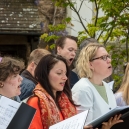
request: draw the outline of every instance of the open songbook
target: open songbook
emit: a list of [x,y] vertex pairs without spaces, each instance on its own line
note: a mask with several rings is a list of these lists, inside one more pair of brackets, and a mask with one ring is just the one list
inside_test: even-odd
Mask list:
[[123,115],[121,117],[122,120],[123,118],[124,122],[120,123],[117,124],[112,127],[111,129],[129,129],[129,106],[125,106],[121,107],[117,107],[113,109],[107,113],[90,122],[88,123],[86,123],[87,116],[88,114],[88,110],[85,111],[74,116],[60,122],[54,125],[50,126],[50,128],[48,129],[83,129],[84,125],[92,125],[94,129],[95,128],[101,128],[103,122],[107,122],[110,118],[115,116],[115,115],[119,114]]
[[85,123],[86,117],[87,119],[88,110],[85,111],[74,116],[60,122],[54,125],[50,126],[50,128],[48,129],[83,129]]
[[86,124],[87,125],[91,125],[95,128],[101,128],[103,122],[107,122],[110,118],[115,116],[116,115],[121,114],[122,115],[121,118],[122,120],[123,118],[124,122],[120,123],[117,124],[112,127],[111,129],[129,129],[129,106],[123,106],[119,107],[119,106],[113,109],[107,113],[92,121]]
[[37,110],[32,107],[22,102],[22,103],[17,102],[13,100],[3,96],[0,96],[0,129],[28,129],[31,122],[36,111]]

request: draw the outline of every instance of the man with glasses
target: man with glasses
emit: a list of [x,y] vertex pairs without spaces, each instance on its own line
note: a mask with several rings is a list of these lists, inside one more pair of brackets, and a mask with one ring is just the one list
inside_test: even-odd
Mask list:
[[20,96],[19,96],[21,100],[23,100],[27,98],[31,95],[32,95],[32,92],[35,87],[37,83],[36,79],[34,77],[35,68],[36,68],[38,64],[42,57],[43,57],[48,54],[50,54],[50,52],[44,49],[36,49],[32,51],[29,57],[27,68],[21,73],[21,75],[23,78],[22,84],[20,85],[21,87],[21,92]]

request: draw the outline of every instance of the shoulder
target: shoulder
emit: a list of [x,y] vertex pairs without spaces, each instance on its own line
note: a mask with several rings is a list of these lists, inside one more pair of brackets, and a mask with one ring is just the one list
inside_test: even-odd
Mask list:
[[83,89],[92,88],[92,86],[88,79],[86,78],[82,78],[73,86],[72,90],[77,89]]
[[33,87],[35,86],[35,83],[32,81],[22,76],[23,80],[22,81],[21,87],[27,85],[29,85]]
[[115,92],[115,97],[117,105],[118,106],[126,106],[127,105],[125,101],[124,102],[122,92],[117,92],[116,94]]
[[38,107],[39,99],[39,98],[35,96],[36,97],[31,97],[27,98],[27,99],[26,103],[31,106],[36,108],[36,110],[39,106]]
[[75,78],[73,79],[79,80],[79,78],[77,74],[75,72],[71,71],[70,72],[70,78]]
[[72,90],[72,94],[76,93],[76,92],[80,93],[78,92],[83,93],[85,93],[83,92],[88,93],[92,93],[93,92],[93,88],[94,88],[87,78],[82,78],[73,86]]
[[115,94],[116,99],[117,98],[122,97],[122,92],[118,92],[116,93]]
[[34,82],[30,80],[25,77],[21,76],[23,78],[22,82],[25,83],[30,83],[34,84]]

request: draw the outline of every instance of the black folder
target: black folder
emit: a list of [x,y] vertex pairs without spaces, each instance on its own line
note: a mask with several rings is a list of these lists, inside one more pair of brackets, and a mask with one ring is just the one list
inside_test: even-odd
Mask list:
[[8,129],[28,129],[31,122],[35,113],[36,109],[35,109],[32,107],[31,107],[24,103],[21,103],[21,105],[15,115],[10,123],[7,128]]
[[122,115],[121,118],[122,120],[123,118],[124,122],[120,123],[117,124],[112,127],[111,129],[129,129],[129,106],[124,106],[120,107],[117,107],[113,109],[107,113],[90,122],[85,125],[91,125],[95,128],[101,128],[102,127],[102,123],[105,122],[107,122],[110,118],[115,116],[116,115],[121,114]]
[[20,103],[13,100],[4,96],[1,96],[0,94],[0,129],[28,129],[33,118],[36,111],[36,109],[30,106],[23,102]]

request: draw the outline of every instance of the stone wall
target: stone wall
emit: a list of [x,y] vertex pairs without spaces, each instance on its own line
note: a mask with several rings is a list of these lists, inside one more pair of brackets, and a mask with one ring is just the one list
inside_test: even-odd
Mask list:
[[62,19],[66,17],[66,10],[65,8],[57,7],[56,7],[52,1],[53,0],[39,0],[38,7],[39,14],[39,18],[41,22],[41,30],[42,28],[43,32],[47,32],[48,30],[48,25],[50,24],[55,25],[62,22]]

